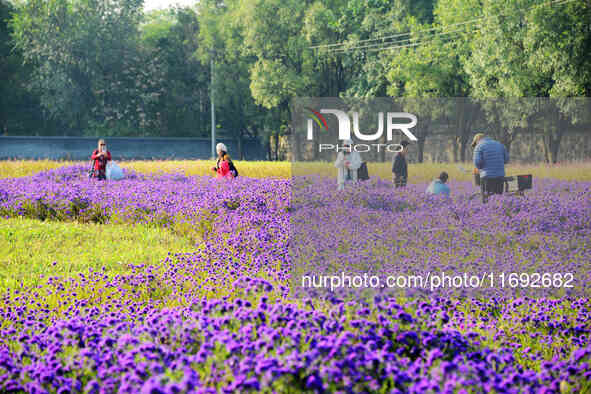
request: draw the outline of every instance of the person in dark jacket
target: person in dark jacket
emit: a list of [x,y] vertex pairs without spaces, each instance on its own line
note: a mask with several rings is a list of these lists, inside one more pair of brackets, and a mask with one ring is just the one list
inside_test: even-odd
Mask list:
[[400,144],[402,147],[401,151],[395,154],[393,158],[392,170],[393,176],[393,182],[395,187],[397,188],[406,186],[408,175],[408,168],[406,158],[407,146],[410,144],[406,141],[402,141]]
[[482,133],[478,133],[473,137],[472,148],[474,148],[473,162],[479,173],[481,186],[483,194],[485,193],[502,194],[503,192],[505,173],[505,165],[509,160],[508,152],[503,144],[486,136]]
[[111,153],[107,150],[105,141],[101,138],[98,142],[98,148],[92,152],[91,158],[94,162],[93,170],[93,178],[97,178],[99,180],[106,180],[106,170],[107,162],[111,160]]

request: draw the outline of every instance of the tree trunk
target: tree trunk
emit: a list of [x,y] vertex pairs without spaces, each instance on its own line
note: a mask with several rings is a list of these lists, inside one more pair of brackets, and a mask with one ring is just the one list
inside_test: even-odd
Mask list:
[[460,161],[465,163],[466,159],[467,147],[469,142],[471,123],[470,119],[463,118],[461,125],[461,131],[459,145],[460,143]]
[[275,153],[275,161],[279,161],[279,135],[277,132],[274,137]]
[[[288,127],[287,132],[287,153],[288,151],[287,158],[286,156],[287,161],[295,162],[297,159],[297,155],[295,143],[295,136],[291,127],[291,123],[289,123],[287,127]],[[290,155],[291,152],[291,157]]]
[[417,144],[418,142],[418,161],[419,163],[423,163],[424,159],[424,147],[426,138],[426,134],[421,133],[417,138],[418,139]]
[[460,112],[458,125],[460,133],[459,135],[460,153],[460,160],[465,163],[466,156],[466,152],[470,137],[472,126],[478,116],[478,112],[479,110],[478,106],[471,102],[470,99],[465,99],[468,101],[463,101],[458,105],[458,109]]
[[467,140],[468,139],[464,137],[466,136],[462,136],[462,138],[460,142],[460,160],[463,164],[466,160]]
[[456,130],[457,134],[456,143],[456,147],[457,153],[454,154],[454,161],[458,163],[458,160],[463,161],[464,157],[464,153],[462,147],[462,143],[464,131],[464,103],[465,102],[461,101],[456,104]]
[[516,131],[512,131],[514,132],[512,133],[505,131],[504,131],[501,136],[500,142],[504,145],[508,154],[510,155],[510,151],[511,145],[514,139]]
[[542,138],[543,145],[544,151],[544,159],[546,164],[549,164],[550,162],[550,156],[548,146],[550,145],[548,141],[549,137],[548,135],[543,135]]
[[550,142],[551,140],[550,150],[552,163],[555,164],[558,162],[558,155],[561,141],[563,133],[562,129],[560,129],[555,132],[557,133],[552,133]]
[[298,133],[294,132],[293,127],[290,131],[290,152],[291,150],[293,156],[292,158],[292,162],[297,162],[301,160],[300,148],[301,148],[299,144],[299,138]]
[[561,141],[563,134],[563,130],[559,129],[555,131],[548,131],[544,137],[544,149],[545,159],[546,163],[550,163],[555,164],[558,162],[558,155]]
[[417,140],[418,146],[418,162],[423,164],[424,160],[424,151],[425,143],[427,138],[430,133],[432,124],[430,118],[423,123],[423,124],[418,133],[417,137],[418,141]]
[[528,160],[531,162],[537,161],[538,157],[539,141],[538,137],[535,133],[535,132],[532,128],[528,128],[526,135],[525,133],[526,138],[530,138],[528,139],[534,143],[529,143],[529,147]]
[[238,156],[240,160],[243,160],[244,158],[243,150],[242,131],[239,131],[237,140],[238,152]]
[[458,155],[459,139],[457,136],[453,139],[453,143],[454,142],[452,147],[453,149],[453,160],[454,162],[458,162]]
[[551,147],[551,152],[550,150],[551,156],[552,164],[556,164],[558,159],[558,156],[559,142],[554,142]]

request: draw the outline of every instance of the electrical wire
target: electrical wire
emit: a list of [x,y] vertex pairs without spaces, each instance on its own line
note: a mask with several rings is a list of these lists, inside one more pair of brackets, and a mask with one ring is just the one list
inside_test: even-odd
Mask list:
[[[383,43],[374,44],[370,44],[362,46],[358,46],[354,47],[356,49],[360,49],[380,47],[384,45],[397,44],[401,44],[405,42],[410,42],[414,40],[419,42],[425,39],[413,38],[402,40]],[[465,28],[461,28],[463,29],[458,29],[445,32],[440,32],[436,34],[431,35],[430,38],[445,35],[452,34],[458,32],[466,32]],[[352,48],[340,48],[336,49],[327,51],[333,53],[343,51],[347,51]]]
[[[410,38],[375,44],[357,46],[357,44],[389,39],[398,37],[402,37],[439,30],[443,30],[450,27],[467,25],[468,24],[474,24],[485,20],[510,15],[508,14],[499,14],[491,16],[475,18],[470,20],[431,28],[418,30],[413,32],[402,33],[370,39],[356,41],[354,47],[345,47],[350,42],[346,42],[319,45],[308,47],[311,49],[330,48],[325,53],[340,53],[349,52],[353,50],[369,48],[380,47],[384,45],[399,44],[414,40]],[[551,1],[533,6],[528,8],[521,9],[521,11],[527,11],[531,9],[538,8],[549,5],[562,5],[576,0],[551,0]],[[454,30],[437,32],[434,36],[449,34],[462,31],[465,29],[458,29]],[[408,46],[417,46],[413,44]],[[338,46],[342,48],[333,48]],[[391,46],[383,48],[392,48]]]
[[[507,14],[500,14],[487,17],[474,18],[470,20],[447,25],[418,30],[413,32],[400,33],[392,35],[379,37],[371,39],[357,40],[355,44],[389,39],[397,37],[409,36],[409,35],[427,32],[438,30],[442,30],[448,27],[458,26],[468,24],[474,23],[485,20],[502,16],[507,16]],[[552,4],[559,5],[573,1],[578,1],[576,0],[551,0],[551,1],[533,6],[528,8],[522,9],[524,11]],[[309,47],[311,49],[315,49],[327,47],[342,46],[350,43],[344,40],[344,42],[338,43],[318,45]]]
[[[381,46],[374,48],[368,48],[364,50],[374,52],[386,50],[398,49],[423,46],[438,40],[435,38],[431,38],[429,39],[423,39],[418,41],[418,42],[401,45]],[[332,51],[327,53],[342,54],[352,52],[357,50],[357,48],[350,48],[337,51]],[[442,37],[443,43],[452,42],[457,40],[462,37]],[[467,33],[472,33],[480,31],[480,29],[475,29],[471,30],[465,31]],[[396,42],[392,42],[391,44],[396,44]],[[389,42],[385,44],[390,44]]]
[[[386,50],[397,49],[414,46],[422,46],[438,40],[434,39],[424,40],[420,41],[422,42],[414,43],[416,44],[405,46],[407,45],[393,46],[387,46],[378,48],[368,49],[370,51],[379,51]],[[447,38],[442,38],[444,39],[443,43],[446,43],[455,41],[458,37],[457,36],[454,40],[454,37],[445,37]],[[479,29],[472,29],[474,30],[466,31],[466,33],[473,33],[481,30]]]

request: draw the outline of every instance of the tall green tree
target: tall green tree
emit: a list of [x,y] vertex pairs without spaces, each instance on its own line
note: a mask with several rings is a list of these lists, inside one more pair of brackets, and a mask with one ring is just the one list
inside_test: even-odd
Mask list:
[[159,90],[154,106],[160,121],[158,130],[153,131],[160,136],[196,136],[203,137],[209,135],[209,67],[201,62],[195,54],[200,45],[198,36],[200,29],[199,19],[196,12],[189,8],[169,8],[169,9],[153,11],[146,15],[140,29],[141,35],[140,44],[144,53],[153,53],[159,64],[158,68],[162,71],[162,78],[158,84]]
[[33,70],[31,66],[23,65],[23,58],[21,53],[13,48],[9,22],[15,9],[11,3],[5,0],[0,0],[0,78],[1,82],[0,87],[0,134],[14,134],[18,135],[54,133],[59,125],[45,119],[42,109],[36,96],[27,90],[26,86],[30,75]]
[[423,121],[417,132],[419,155],[419,160],[422,160],[425,141],[430,134],[434,132],[433,124],[437,122],[450,124],[455,140],[453,147],[454,161],[466,161],[467,146],[479,115],[479,106],[471,100],[464,99],[436,100],[445,97],[453,98],[470,96],[471,89],[467,75],[463,67],[463,61],[469,54],[469,47],[471,32],[470,26],[449,28],[448,26],[473,18],[471,7],[461,8],[458,14],[449,11],[457,0],[440,0],[437,4],[432,18],[424,18],[421,23],[417,18],[407,17],[402,25],[406,27],[409,34],[397,49],[383,54],[389,63],[387,76],[389,83],[387,90],[388,95],[419,98],[424,100],[414,100],[415,104],[421,102],[417,112]]
[[143,56],[138,50],[138,26],[142,16],[142,0],[30,0],[19,4],[12,20],[13,36],[16,48],[22,52],[25,61],[34,66],[30,88],[38,94],[42,105],[52,117],[63,119],[73,129],[79,131],[96,125],[107,125],[107,130],[113,130],[113,126],[123,124],[128,128],[140,131],[154,125],[155,119],[150,116],[153,112],[150,107],[158,93],[159,79],[154,77],[157,62],[151,55]]
[[[466,68],[475,97],[559,97],[590,96],[591,90],[591,32],[588,25],[591,18],[591,3],[583,1],[556,3],[538,0],[485,0],[482,6],[483,14],[486,18],[482,21],[480,30],[474,37],[471,56],[466,59]],[[541,128],[547,162],[557,162],[560,143],[564,134],[565,124],[582,122],[579,108],[573,108],[573,100],[553,101],[541,106],[530,100],[519,107],[510,119],[522,117],[519,113],[527,113],[524,128]],[[551,127],[545,127],[539,121],[542,111],[557,111]]]
[[256,103],[250,88],[250,70],[256,60],[255,56],[247,53],[244,47],[244,27],[240,20],[240,2],[236,1],[219,2],[215,1],[204,1],[199,4],[198,9],[200,21],[199,40],[200,46],[196,52],[196,56],[208,67],[213,60],[214,66],[214,85],[211,87],[214,91],[216,110],[216,125],[223,136],[235,139],[238,145],[237,157],[243,157],[242,141],[246,138],[260,138],[266,144],[269,151],[269,158],[277,158],[278,147],[273,150],[274,157],[271,153],[270,136],[277,135],[281,126],[278,120],[276,109],[267,109]]
[[[306,12],[310,2],[294,0],[240,0],[236,16],[242,28],[243,36],[243,54],[255,58],[249,69],[250,91],[256,103],[270,110],[278,111],[277,116],[272,116],[277,122],[271,130],[267,129],[265,133],[269,140],[278,141],[280,135],[291,132],[289,125],[289,102],[294,97],[316,95],[314,60],[313,52],[309,48],[309,43],[302,31]],[[295,148],[300,145],[296,141]]]
[[[311,32],[317,32],[310,40],[321,44],[316,51],[317,57],[323,60],[325,64],[335,64],[331,67],[323,67],[328,75],[340,75],[337,71],[343,70],[342,74],[343,86],[336,95],[371,98],[387,96],[389,83],[387,77],[391,57],[388,50],[380,50],[380,48],[398,45],[397,40],[401,33],[407,30],[408,21],[418,21],[426,23],[432,20],[433,0],[428,0],[415,2],[404,0],[389,1],[381,0],[340,2],[338,7],[331,4],[322,15],[328,14],[324,19],[325,23],[321,23],[315,18],[305,25],[312,26]],[[380,160],[385,160],[385,150],[378,155]],[[386,144],[385,135],[381,142]],[[328,76],[322,79],[330,80]],[[419,142],[425,142],[420,137]],[[309,11],[308,16],[313,15]]]
[[409,30],[411,25],[431,24],[433,17],[433,8],[436,0],[421,0],[417,1],[403,0],[388,1],[376,0],[368,2],[360,2],[360,11],[356,12],[354,19],[358,21],[349,32],[346,48],[352,50],[346,53],[362,71],[354,74],[346,94],[358,97],[381,97],[389,95],[388,89],[390,85],[388,77],[392,56],[398,53],[396,47],[410,43],[409,37],[404,35]]

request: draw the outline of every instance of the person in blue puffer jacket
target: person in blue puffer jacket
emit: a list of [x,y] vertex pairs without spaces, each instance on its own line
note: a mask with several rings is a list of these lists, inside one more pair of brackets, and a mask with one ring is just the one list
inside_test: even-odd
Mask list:
[[482,191],[487,193],[502,194],[503,192],[505,173],[505,166],[509,161],[509,156],[505,147],[503,144],[486,136],[481,133],[479,133],[474,136],[472,143],[474,150],[473,161],[475,166],[479,172]]

